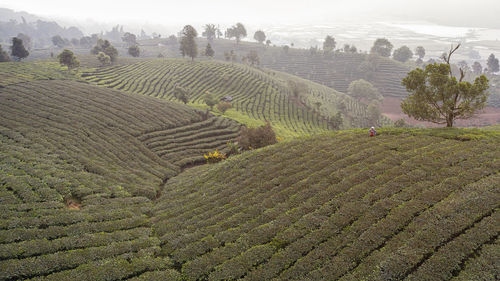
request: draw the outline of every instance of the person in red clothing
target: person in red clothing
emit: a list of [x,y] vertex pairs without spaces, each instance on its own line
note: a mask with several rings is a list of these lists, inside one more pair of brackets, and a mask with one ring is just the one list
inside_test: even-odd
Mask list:
[[371,127],[369,131],[370,137],[371,137],[375,136],[377,132],[376,131],[374,127]]

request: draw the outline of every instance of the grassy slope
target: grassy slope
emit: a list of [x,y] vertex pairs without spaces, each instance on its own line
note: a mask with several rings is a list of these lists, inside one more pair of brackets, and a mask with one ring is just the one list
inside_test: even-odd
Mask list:
[[484,275],[489,281],[494,275],[499,262],[485,263],[491,252],[498,252],[500,181],[500,136],[498,131],[454,130],[382,130],[376,138],[368,138],[366,131],[353,131],[299,139],[237,156],[219,164],[194,168],[170,180],[154,211],[154,226],[162,244],[162,254],[169,256],[177,263],[186,279],[229,280],[238,279],[251,280],[448,280],[453,277],[472,280]]
[[[179,275],[171,269],[172,264],[168,258],[158,257],[159,241],[153,234],[148,210],[152,208],[152,202],[160,193],[164,181],[180,172],[181,167],[203,159],[203,154],[216,148],[221,149],[238,134],[239,126],[230,120],[214,117],[204,120],[200,113],[189,107],[137,95],[131,95],[74,81],[40,80],[13,84],[0,89],[0,280],[14,280],[39,276],[46,280],[89,280],[106,276],[117,279],[133,277],[149,271],[163,270],[165,274]],[[68,208],[71,202],[81,205],[81,211]]]
[[[359,104],[345,95],[323,86],[287,74],[254,68],[238,64],[233,64],[216,61],[194,61],[175,59],[157,59],[124,66],[114,66],[85,72],[81,75],[86,80],[99,85],[135,93],[153,96],[170,100],[175,100],[173,93],[175,85],[182,86],[192,92],[190,103],[198,107],[203,107],[203,95],[211,91],[218,99],[230,94],[234,99],[233,104],[234,108],[227,115],[245,123],[249,120],[269,120],[279,131],[284,137],[301,135],[324,131],[333,127],[324,119],[337,113],[337,104],[341,101],[345,103],[348,111],[344,115],[345,123],[344,128],[367,126],[365,106]],[[307,85],[308,93],[302,93],[299,98],[293,97],[287,84],[288,80],[299,81]],[[322,103],[319,112],[314,104],[318,102]],[[388,123],[388,119],[383,118],[382,123]]]

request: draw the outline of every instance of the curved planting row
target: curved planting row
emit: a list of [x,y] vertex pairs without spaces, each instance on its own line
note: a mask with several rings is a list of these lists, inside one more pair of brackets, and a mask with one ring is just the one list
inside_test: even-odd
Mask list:
[[[191,133],[195,139],[212,145],[215,136],[195,134],[205,115],[186,106],[119,92],[73,81],[46,80],[13,84],[0,89],[0,280],[121,280],[130,278],[136,280],[171,280],[179,275],[170,259],[160,256],[160,241],[153,231],[149,211],[166,178],[176,175],[182,166],[179,162],[187,155],[175,156],[170,150],[161,158],[146,145],[149,136],[161,141],[169,138],[162,133],[172,131],[174,138],[189,146],[188,138]],[[234,122],[220,118],[211,118],[208,128],[225,137],[233,136],[238,127]]]
[[[500,231],[498,224],[500,195],[497,184],[500,179],[500,153],[497,139],[488,137],[477,141],[464,141],[424,134],[387,133],[371,139],[364,134],[348,133],[297,140],[236,157],[214,166],[198,167],[171,179],[154,208],[154,228],[161,242],[162,254],[169,257],[180,267],[184,279],[193,280],[445,280],[465,274],[479,274],[479,258],[482,252],[491,251]],[[495,267],[485,267],[491,274]]]
[[231,120],[218,117],[211,117],[206,120],[198,122],[192,123],[186,126],[176,127],[171,129],[149,132],[138,137],[151,151],[168,161],[178,166],[183,167],[194,164],[206,162],[204,155],[217,150],[227,153],[229,149],[227,143],[235,140],[239,134],[240,126],[239,124]]
[[[239,64],[233,64],[211,61],[193,62],[185,60],[173,59],[166,60],[162,59],[141,62],[131,65],[103,68],[83,73],[82,77],[86,80],[95,84],[125,91],[163,98],[175,101],[174,90],[177,85],[184,88],[191,92],[190,103],[203,104],[203,97],[208,91],[220,99],[226,96],[231,96],[234,109],[253,119],[269,121],[296,133],[304,134],[326,130],[332,128],[331,124],[327,121],[327,117],[336,112],[336,105],[340,98],[349,99],[348,97],[330,89],[326,90],[319,85],[304,81],[308,85],[309,89],[305,95],[316,93],[323,103],[323,107],[329,107],[329,110],[317,110],[313,107],[312,102],[302,102],[292,96],[286,80],[296,78],[286,78],[274,76],[264,71]],[[359,111],[361,119],[366,116],[366,108]],[[363,124],[353,124],[358,127]]]

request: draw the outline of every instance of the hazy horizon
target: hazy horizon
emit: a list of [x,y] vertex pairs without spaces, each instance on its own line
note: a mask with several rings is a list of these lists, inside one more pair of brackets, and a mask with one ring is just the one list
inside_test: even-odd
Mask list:
[[497,18],[500,10],[500,2],[492,0],[480,0],[456,5],[456,1],[440,0],[422,0],[417,3],[409,5],[406,1],[391,0],[375,1],[366,0],[354,1],[341,0],[321,1],[316,0],[304,1],[266,1],[262,0],[233,2],[229,0],[201,1],[197,0],[185,1],[165,1],[158,3],[150,0],[136,1],[122,1],[118,6],[115,2],[90,0],[83,2],[74,2],[70,4],[63,0],[38,1],[34,0],[3,0],[0,6],[17,11],[24,11],[36,15],[68,22],[93,22],[101,24],[152,25],[177,26],[187,24],[199,25],[210,22],[224,24],[239,22],[256,26],[262,26],[313,23],[323,23],[347,21],[367,22],[374,21],[424,21],[443,25],[482,28],[480,27],[500,29],[500,23]]

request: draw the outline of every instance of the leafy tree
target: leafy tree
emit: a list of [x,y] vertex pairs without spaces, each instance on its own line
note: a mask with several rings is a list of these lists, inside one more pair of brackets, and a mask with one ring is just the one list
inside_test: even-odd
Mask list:
[[364,100],[369,102],[374,101],[374,100],[379,101],[383,100],[383,97],[375,87],[369,82],[363,79],[359,79],[351,82],[348,88],[348,94],[352,97],[360,101]]
[[131,45],[128,49],[128,53],[132,56],[135,57],[139,57],[140,53],[140,50],[138,46],[136,45],[132,46]]
[[436,63],[427,65],[424,69],[418,68],[412,71],[403,79],[402,83],[410,94],[407,98],[402,101],[401,108],[405,114],[418,120],[428,121],[439,124],[446,124],[447,127],[453,127],[453,124],[456,119],[466,119],[472,117],[476,112],[484,107],[488,96],[487,90],[489,87],[487,78],[483,75],[477,77],[473,83],[463,81],[465,74],[461,68],[459,79],[452,73],[450,61],[452,55],[460,46],[460,44],[454,48],[452,47],[445,59],[445,63]]
[[204,54],[205,52],[205,56],[213,58],[211,57],[213,57],[215,53],[210,43],[207,44]]
[[332,36],[328,35],[327,37],[326,35],[325,41],[323,43],[323,49],[325,53],[329,53],[333,51],[334,50],[336,46],[336,42],[334,38]]
[[482,66],[479,62],[475,61],[472,66],[472,67],[474,74],[478,75],[482,74],[483,70]]
[[289,52],[290,47],[288,45],[284,45],[282,48],[284,53],[286,54],[290,53]]
[[254,39],[260,43],[262,44],[266,39],[266,35],[265,34],[262,30],[259,30],[254,33]]
[[0,46],[0,62],[9,62],[11,60],[10,57],[7,52],[3,50],[1,44]]
[[22,39],[16,38],[18,37],[14,37],[12,38],[11,53],[12,57],[17,61],[19,61],[25,58],[29,55],[29,52],[24,47]]
[[374,100],[368,105],[367,110],[367,121],[371,123],[370,124],[374,125],[378,125],[381,115],[380,104],[378,101]]
[[407,61],[414,56],[411,50],[406,46],[402,46],[394,51],[393,56],[394,59],[403,63]]
[[247,61],[252,65],[250,66],[258,65],[260,64],[260,60],[257,51],[253,50],[251,50],[247,55],[246,57]]
[[266,40],[266,46],[270,46],[271,45],[271,41],[269,40],[270,39]]
[[122,40],[122,41],[126,43],[130,46],[138,45],[136,35],[129,32],[127,32],[123,35]]
[[202,32],[202,36],[207,38],[208,41],[212,42],[216,35],[218,30],[217,31],[217,27],[213,24],[206,24],[204,27],[204,31]]
[[96,57],[101,64],[103,66],[111,64],[111,60],[110,56],[109,56],[103,52],[99,52]]
[[197,46],[195,39],[198,35],[196,30],[190,25],[186,25],[181,32],[180,50],[183,57],[187,55],[189,58],[190,56],[194,62],[194,58],[198,55],[198,51]]
[[64,65],[68,67],[68,70],[70,70],[74,68],[79,67],[80,63],[78,59],[76,57],[73,52],[67,49],[66,49],[57,56],[57,57],[61,65]]
[[23,33],[19,33],[16,37],[22,40],[25,47],[29,52],[31,50],[33,45],[31,37]]
[[390,57],[393,46],[386,38],[378,38],[374,43],[373,47],[372,47],[370,52],[373,54],[377,54],[384,57]]
[[233,27],[227,29],[226,33],[226,37],[230,39],[233,38],[235,38],[238,45],[241,39],[247,36],[247,32],[243,24],[242,23],[238,23],[234,26],[231,26]]
[[346,54],[347,53],[350,51],[350,45],[348,44],[344,44],[343,50]]
[[111,44],[108,40],[98,39],[96,43],[96,44],[91,51],[91,53],[97,55],[101,52],[102,52],[108,56],[109,56],[110,60],[111,63],[117,60],[118,52]]
[[425,56],[426,52],[424,48],[425,47],[419,46],[415,48],[415,53],[422,61]]
[[411,126],[403,119],[399,119],[394,122],[394,127],[399,128],[407,128]]
[[269,145],[277,143],[276,136],[269,122],[267,122],[264,126],[253,128],[242,127],[239,138],[238,137],[238,142],[241,148],[245,150],[254,149],[260,148]]
[[231,103],[227,102],[221,102],[217,104],[217,109],[223,114],[229,109],[233,107]]
[[499,61],[495,56],[494,54],[490,54],[490,55],[487,61],[488,70],[490,73],[494,73],[499,71]]
[[328,118],[328,124],[334,129],[340,129],[341,125],[343,124],[343,120],[341,112],[337,112],[336,114]]
[[355,45],[352,45],[350,49],[350,52],[353,53],[357,53],[357,49]]
[[53,44],[58,47],[61,48],[62,48],[68,45],[70,43],[67,41],[68,40],[63,38],[59,35],[56,35],[51,38]]
[[204,95],[203,99],[206,105],[210,107],[211,110],[213,110],[213,106],[215,106],[216,105],[218,101],[217,100],[213,94],[209,92],[208,92]]
[[189,100],[190,97],[190,93],[185,89],[181,87],[177,86],[174,89],[174,96],[185,104],[187,104]]

